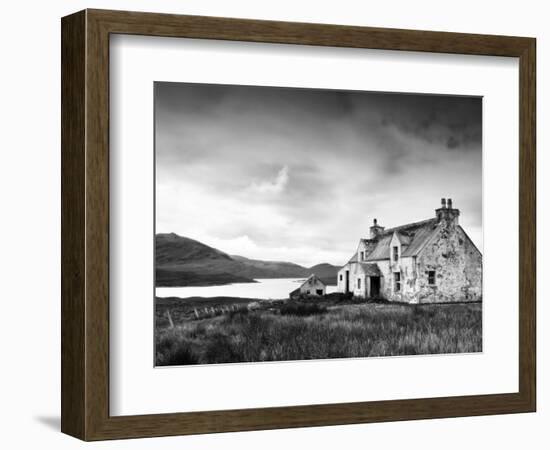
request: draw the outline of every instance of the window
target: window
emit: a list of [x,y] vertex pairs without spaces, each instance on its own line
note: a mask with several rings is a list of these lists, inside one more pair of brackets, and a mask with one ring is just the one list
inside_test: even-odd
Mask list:
[[401,288],[401,279],[400,274],[399,272],[395,272],[394,275],[394,291],[396,292],[400,292]]
[[364,261],[364,252],[362,252],[364,251],[360,252],[360,260],[363,261]]
[[358,289],[361,289],[361,280],[359,277],[357,280],[357,285]]
[[342,281],[343,280],[343,276],[341,273],[339,276],[339,280]]
[[435,285],[435,279],[436,273],[434,270],[430,270],[429,272],[428,270],[428,284],[431,285]]
[[316,292],[316,294],[320,296],[323,295],[323,290],[321,289],[317,289]]
[[394,246],[393,249],[393,261],[398,261],[399,251],[399,250],[398,246]]

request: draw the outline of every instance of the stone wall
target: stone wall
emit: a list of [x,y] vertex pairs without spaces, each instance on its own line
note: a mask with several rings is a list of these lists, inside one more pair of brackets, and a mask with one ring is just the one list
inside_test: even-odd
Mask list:
[[[417,274],[416,281],[417,301],[421,303],[470,301],[478,301],[482,299],[482,255],[468,237],[461,226],[440,227],[435,238],[430,241],[417,258]],[[428,284],[428,274],[430,270],[435,271],[435,285]]]
[[[377,264],[383,276],[383,280],[381,284],[381,292],[383,297],[391,301],[395,301],[411,303],[415,302],[416,292],[416,271],[414,258],[410,257],[401,258],[396,262],[389,260],[379,261]],[[400,279],[401,289],[397,292],[395,284],[394,273],[400,273]]]
[[[346,271],[351,269],[350,268],[350,264],[347,264],[341,268],[338,272],[337,279],[337,291],[343,293],[345,292],[345,281]],[[350,291],[352,287],[351,283],[351,279],[350,281]]]
[[316,290],[321,290],[323,296],[326,292],[326,288],[324,284],[320,280],[315,277],[310,279],[303,284],[300,288],[300,293],[304,295],[318,295]]

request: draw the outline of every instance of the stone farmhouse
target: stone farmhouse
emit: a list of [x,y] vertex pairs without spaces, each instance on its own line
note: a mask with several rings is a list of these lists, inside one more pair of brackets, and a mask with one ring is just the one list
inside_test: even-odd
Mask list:
[[289,294],[290,299],[298,298],[301,296],[311,296],[315,297],[322,296],[326,294],[326,287],[325,283],[314,274],[311,274],[305,282],[298,288],[293,291]]
[[423,303],[469,301],[480,301],[482,297],[482,255],[463,229],[459,224],[459,210],[453,208],[451,199],[441,199],[441,208],[435,209],[435,217],[425,220],[387,229],[379,225],[375,219],[368,239],[360,239],[356,252],[346,265],[338,271],[338,292],[346,293],[351,292],[356,296],[368,298],[377,298],[410,303]]

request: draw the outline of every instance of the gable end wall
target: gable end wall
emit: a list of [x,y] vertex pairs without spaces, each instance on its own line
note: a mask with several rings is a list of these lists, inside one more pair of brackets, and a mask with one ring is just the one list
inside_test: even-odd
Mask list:
[[[482,255],[460,226],[439,227],[435,235],[417,257],[417,267],[415,284],[417,303],[476,301],[482,300]],[[429,270],[435,270],[436,276],[435,285],[428,285],[428,274]]]

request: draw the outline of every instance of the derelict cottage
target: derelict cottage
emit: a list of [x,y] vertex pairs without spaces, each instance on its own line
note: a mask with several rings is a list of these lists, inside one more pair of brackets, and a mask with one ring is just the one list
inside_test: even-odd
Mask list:
[[318,277],[314,274],[311,274],[300,286],[289,294],[290,299],[294,299],[299,298],[303,296],[322,296],[326,294],[326,286],[324,282]]
[[350,292],[359,297],[384,299],[412,303],[471,301],[479,301],[482,297],[482,255],[463,229],[459,224],[459,210],[453,208],[451,199],[442,199],[440,208],[436,209],[434,218],[387,229],[379,225],[375,219],[368,239],[360,239],[356,252],[346,265],[342,267],[338,273],[338,291],[344,293]]

